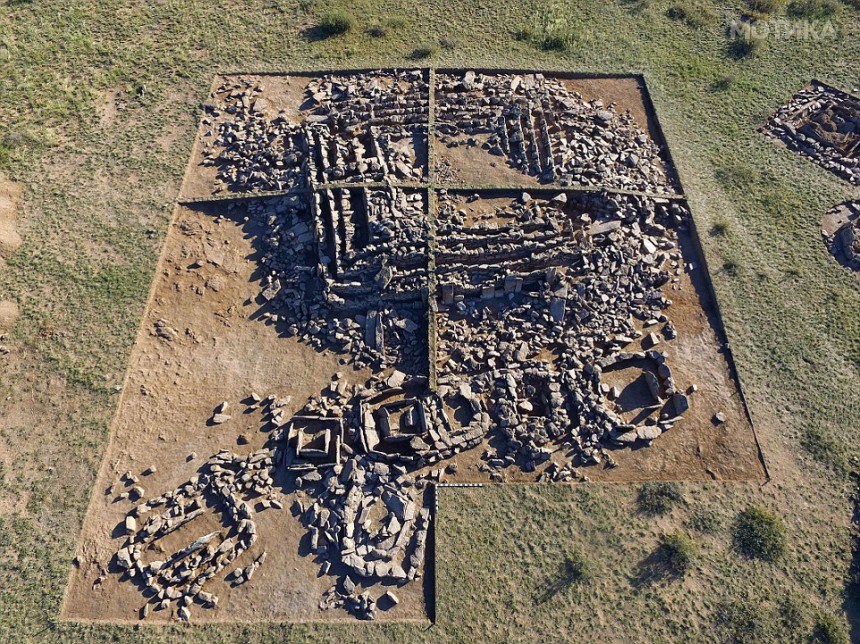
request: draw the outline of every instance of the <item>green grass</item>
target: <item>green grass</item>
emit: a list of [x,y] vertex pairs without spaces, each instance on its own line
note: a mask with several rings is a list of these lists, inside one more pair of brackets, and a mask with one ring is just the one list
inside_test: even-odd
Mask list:
[[[715,632],[784,642],[812,636],[816,612],[833,615],[844,630],[844,578],[851,571],[853,488],[842,469],[826,466],[833,445],[848,469],[857,469],[860,352],[859,281],[828,260],[818,233],[820,214],[857,190],[756,132],[768,114],[813,77],[856,88],[860,55],[860,22],[854,2],[831,16],[838,37],[820,40],[768,39],[750,56],[735,56],[722,20],[689,30],[667,16],[670,2],[470,3],[337,3],[330,8],[360,17],[354,28],[336,38],[313,39],[323,6],[275,0],[239,2],[125,3],[72,0],[63,3],[7,2],[0,15],[0,169],[26,185],[21,224],[25,245],[0,273],[0,298],[13,297],[22,304],[22,317],[9,342],[16,361],[0,363],[0,507],[4,513],[0,527],[0,641],[195,640],[199,641],[353,640],[357,631],[340,626],[236,625],[157,629],[58,622],[60,602],[95,472],[100,464],[121,380],[195,130],[199,106],[217,69],[405,65],[416,46],[451,38],[456,49],[440,48],[431,60],[438,65],[536,67],[645,74],[701,232],[724,222],[729,235],[702,235],[732,350],[774,480],[766,486],[725,482],[683,486],[686,503],[658,518],[637,512],[637,485],[444,490],[440,502],[437,624],[428,631],[409,625],[363,625],[358,636],[376,641],[502,641],[587,636],[645,641],[710,640]],[[711,510],[722,529],[697,534],[698,562],[684,582],[633,588],[637,566],[657,548],[659,533],[684,530],[698,509]],[[786,527],[785,555],[773,565],[739,555],[732,549],[734,517],[750,504],[779,509]],[[535,600],[573,548],[586,555],[591,576],[542,604]],[[113,123],[101,124],[105,95],[116,92],[122,104]],[[543,47],[544,24],[566,35],[563,50]],[[363,25],[385,24],[387,35],[374,38]],[[735,17],[749,8],[734,2],[727,9]],[[535,38],[512,37],[527,24]],[[702,2],[720,16],[726,5]]]
[[681,21],[693,28],[698,29],[714,23],[718,18],[717,14],[708,4],[693,1],[695,2],[674,3],[666,10],[666,15],[673,20]]
[[785,0],[746,0],[747,4],[752,11],[762,14],[772,14],[776,13],[785,6]]
[[786,8],[787,15],[793,18],[824,19],[831,17],[841,9],[841,5],[835,0],[791,0]]

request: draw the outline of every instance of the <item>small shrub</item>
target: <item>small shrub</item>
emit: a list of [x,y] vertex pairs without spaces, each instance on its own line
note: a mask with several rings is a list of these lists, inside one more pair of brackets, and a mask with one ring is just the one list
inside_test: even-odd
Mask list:
[[671,533],[660,536],[660,548],[670,572],[677,576],[682,576],[689,570],[692,565],[696,555],[697,549],[696,545],[690,537],[681,533]]
[[328,37],[340,35],[344,34],[353,29],[355,22],[354,18],[348,13],[341,11],[331,11],[322,15],[318,26],[321,32]]
[[519,29],[513,32],[513,38],[518,41],[532,41],[534,37],[533,31],[529,28],[522,28],[524,29]]
[[745,21],[736,24],[734,28],[734,34],[730,46],[730,53],[738,58],[748,57],[754,55],[761,47],[764,41],[764,36],[757,32],[751,23]]
[[546,34],[543,38],[540,44],[541,48],[546,51],[565,51],[567,48],[567,40],[563,35],[557,34]]
[[581,584],[588,580],[591,574],[587,560],[579,550],[573,550],[561,563],[557,574],[549,578],[537,597],[538,603],[545,603],[559,593]]
[[847,630],[843,622],[831,613],[820,612],[815,615],[813,630],[811,636],[812,642],[819,642],[823,644],[841,644],[849,642]]
[[806,427],[799,443],[813,458],[837,472],[845,472],[848,468],[845,447],[826,434],[818,427]]
[[410,58],[414,60],[419,60],[428,58],[432,56],[436,53],[436,47],[432,45],[423,45],[414,49],[410,55]]
[[566,557],[563,565],[564,579],[569,583],[580,583],[585,581],[589,578],[590,574],[588,562],[582,553],[578,550],[574,550]]
[[440,38],[439,43],[441,48],[450,51],[456,49],[457,45],[456,39],[448,38]]
[[711,88],[712,91],[726,91],[733,85],[735,81],[735,77],[732,75],[728,75],[723,77],[712,83]]
[[712,511],[704,509],[696,509],[690,516],[686,523],[687,527],[697,532],[705,534],[713,534],[720,528],[720,518]]
[[367,27],[367,34],[374,38],[379,38],[384,37],[388,35],[388,30],[386,26],[379,24],[375,24]]
[[824,19],[834,15],[839,11],[840,6],[836,0],[791,0],[787,7],[786,13],[791,17],[795,18],[818,19]]
[[683,502],[683,495],[678,485],[674,483],[658,482],[656,483],[646,483],[640,488],[637,497],[637,503],[640,510],[645,513],[652,515],[662,515],[667,513],[680,502]]
[[774,14],[782,8],[786,0],[747,0],[748,5],[752,11],[762,14]]
[[723,221],[716,221],[712,226],[709,233],[713,236],[723,237],[727,235],[729,228],[727,222]]
[[671,5],[665,14],[671,19],[684,22],[691,27],[698,29],[714,22],[717,16],[710,7],[696,2],[690,2],[688,3],[678,3]]
[[781,520],[763,508],[753,506],[740,513],[735,524],[735,543],[739,551],[748,557],[762,559],[768,561],[775,561],[784,555],[786,549],[785,530]]
[[778,608],[779,620],[783,629],[792,633],[798,633],[803,626],[805,620],[802,608],[803,604],[790,595],[786,595],[779,601]]
[[526,27],[512,32],[514,40],[525,42],[545,51],[563,51],[567,50],[573,40],[573,36],[571,32],[555,27],[543,27],[536,29]]

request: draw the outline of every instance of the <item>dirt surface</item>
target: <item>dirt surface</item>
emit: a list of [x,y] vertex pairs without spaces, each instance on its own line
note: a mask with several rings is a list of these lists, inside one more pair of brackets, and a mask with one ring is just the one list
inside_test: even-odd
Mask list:
[[7,180],[0,174],[0,261],[18,249],[21,245],[22,241],[16,227],[18,203],[23,192],[23,188],[21,184]]
[[[64,603],[62,618],[75,620],[136,621],[145,600],[137,586],[113,572],[94,585],[124,539],[111,536],[134,504],[127,500],[114,502],[118,493],[131,487],[118,481],[127,470],[138,476],[148,498],[171,490],[189,479],[210,456],[223,448],[244,455],[262,447],[267,438],[260,412],[241,413],[241,401],[254,392],[292,398],[287,410],[292,413],[341,371],[349,381],[363,381],[368,376],[343,367],[335,355],[317,352],[295,340],[279,337],[275,329],[254,318],[260,307],[253,298],[260,292],[253,276],[257,265],[250,237],[254,232],[242,223],[243,207],[236,208],[231,218],[217,219],[218,214],[226,215],[227,205],[196,209],[180,206],[167,238],[165,250],[131,360],[112,431],[112,439],[96,484],[77,552],[79,566],[73,570]],[[343,610],[320,611],[317,606],[323,592],[337,581],[337,576],[319,576],[320,566],[308,552],[304,529],[289,510],[293,499],[284,496],[284,510],[270,509],[255,514],[260,540],[235,562],[245,566],[265,549],[269,557],[251,582],[233,589],[223,580],[227,570],[206,586],[221,598],[216,609],[195,611],[194,621],[289,621],[354,620]],[[388,611],[381,610],[376,619],[426,620],[423,582],[395,589],[401,603]],[[215,511],[177,530],[161,545],[178,549],[219,526]],[[231,420],[221,425],[206,426],[219,402],[228,400],[235,410]],[[173,610],[155,612],[147,619],[161,621],[172,619]],[[158,466],[155,474],[142,475],[152,464]],[[155,330],[158,320],[164,321],[161,336]],[[237,445],[240,434],[247,438],[248,444]],[[388,588],[374,587],[373,592],[382,595]]]
[[12,301],[7,300],[3,301],[0,301],[0,334],[5,333],[11,330],[20,313],[18,305]]

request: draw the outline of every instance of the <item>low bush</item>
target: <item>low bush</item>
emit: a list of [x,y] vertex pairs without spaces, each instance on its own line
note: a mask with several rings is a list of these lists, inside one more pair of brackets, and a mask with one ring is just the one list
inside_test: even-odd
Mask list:
[[669,18],[674,20],[681,21],[696,29],[701,28],[707,25],[715,22],[717,17],[714,11],[708,6],[695,2],[687,2],[685,3],[677,3],[670,6],[666,13]]
[[330,37],[344,34],[352,30],[355,24],[355,19],[348,13],[341,11],[331,11],[322,15],[318,26],[321,32],[326,36]]
[[745,21],[734,24],[732,38],[729,47],[730,53],[737,58],[742,58],[754,55],[761,47],[764,41],[764,36],[756,31],[752,23]]
[[785,5],[785,0],[747,0],[748,5],[752,11],[762,14],[773,14],[779,11]]
[[654,483],[646,483],[640,488],[637,497],[637,503],[640,510],[646,514],[655,515],[662,515],[667,513],[673,509],[677,504],[683,501],[683,495],[679,486],[675,483],[659,482]]
[[849,636],[844,622],[831,613],[818,612],[815,617],[814,624],[811,636],[811,641],[826,644],[844,644],[849,642]]
[[414,60],[420,60],[425,59],[431,57],[436,53],[437,49],[434,45],[422,45],[416,48],[410,53],[410,58]]
[[736,545],[739,551],[748,557],[771,561],[775,561],[784,555],[786,548],[785,530],[782,521],[764,508],[752,506],[739,514],[735,524],[734,537]]
[[795,18],[818,19],[824,19],[832,16],[838,12],[840,8],[839,3],[835,0],[791,0],[788,5],[786,11],[789,16]]
[[720,520],[716,513],[712,511],[703,509],[696,509],[690,516],[686,523],[687,527],[697,532],[705,534],[713,534],[720,528]]
[[694,561],[697,551],[696,545],[690,537],[682,533],[672,533],[662,535],[660,539],[660,550],[665,559],[667,567],[671,573],[677,576],[682,576],[690,569]]

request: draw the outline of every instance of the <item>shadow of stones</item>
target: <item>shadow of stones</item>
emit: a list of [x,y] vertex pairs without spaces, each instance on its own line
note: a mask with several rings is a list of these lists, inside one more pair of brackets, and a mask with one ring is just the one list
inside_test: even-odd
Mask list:
[[[214,219],[228,220],[241,229],[245,239],[250,242],[253,252],[244,257],[254,265],[250,280],[259,284],[260,291],[247,302],[256,306],[247,319],[271,325],[280,337],[292,338],[319,353],[330,352],[340,357],[342,365],[354,364],[361,356],[361,352],[344,350],[345,342],[331,341],[323,334],[309,334],[303,338],[301,324],[297,335],[291,330],[295,323],[284,319],[284,313],[295,314],[303,310],[317,309],[319,313],[311,319],[321,327],[340,317],[361,318],[383,302],[381,297],[358,305],[349,314],[332,310],[323,299],[323,282],[317,272],[317,260],[313,250],[283,258],[290,267],[282,270],[271,264],[272,259],[278,260],[277,249],[270,243],[271,227],[266,218],[285,214],[288,209],[279,209],[282,199],[284,204],[300,195],[311,196],[301,189],[287,195],[270,197],[238,197],[227,202],[221,201],[190,204],[188,208]],[[409,319],[418,326],[413,336],[421,341],[410,342],[398,341],[386,333],[386,345],[397,351],[396,368],[411,375],[426,375],[429,371],[429,351],[427,345],[427,306],[415,311],[402,306],[397,308],[399,316]],[[272,299],[264,298],[265,280],[273,270],[280,273],[281,289]],[[302,214],[295,217],[294,224],[302,223],[311,231],[314,224],[309,203],[305,203],[304,208],[291,210]]]

